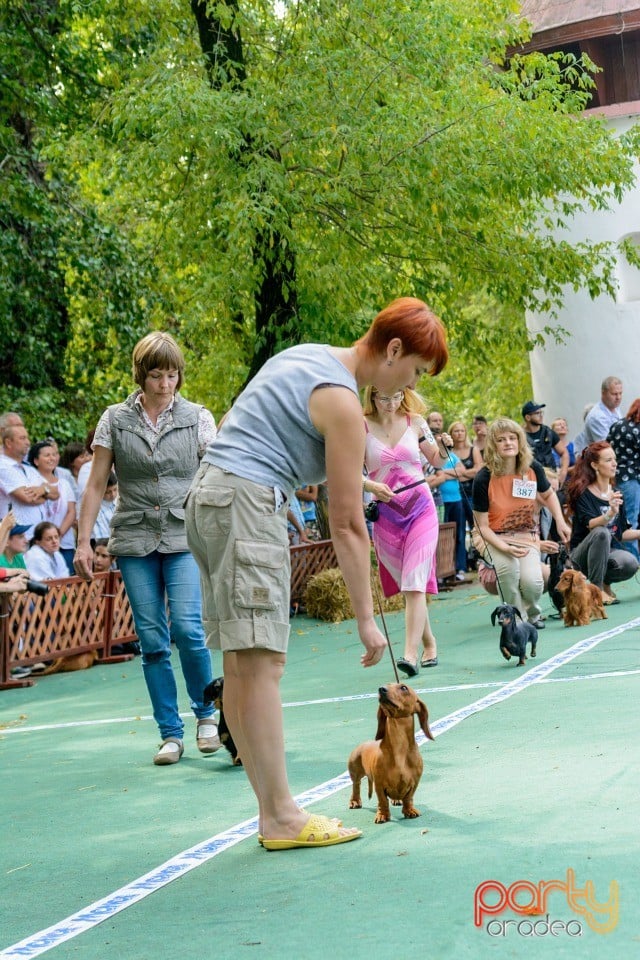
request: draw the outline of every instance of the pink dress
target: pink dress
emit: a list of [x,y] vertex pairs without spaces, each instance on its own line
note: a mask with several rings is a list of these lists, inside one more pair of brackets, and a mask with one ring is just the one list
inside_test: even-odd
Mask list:
[[[385,596],[391,596],[401,591],[417,591],[438,594],[435,558],[439,529],[436,509],[429,486],[425,483],[398,494],[387,504],[379,501],[379,519],[373,523],[373,540],[379,565],[381,582]],[[397,444],[390,448],[371,434],[365,421],[366,430],[365,464],[370,478],[396,489],[423,477],[418,440],[407,416],[407,428]]]

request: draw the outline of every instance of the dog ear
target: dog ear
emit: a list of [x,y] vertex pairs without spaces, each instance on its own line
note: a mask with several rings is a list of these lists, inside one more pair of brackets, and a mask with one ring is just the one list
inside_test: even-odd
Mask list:
[[519,618],[524,623],[523,618],[521,613],[519,609],[515,607],[513,607],[514,612],[515,610],[515,615],[516,619]]
[[375,737],[375,741],[381,740],[384,738],[386,731],[387,717],[381,707],[379,707],[377,715],[378,723],[377,731]]
[[491,620],[492,626],[495,626],[496,617],[497,617],[499,610],[499,608],[495,608],[493,612],[491,614]]
[[428,711],[426,705],[421,700],[417,700],[417,713],[419,718],[420,726],[423,731],[428,738],[433,741],[434,739],[429,727],[428,720]]

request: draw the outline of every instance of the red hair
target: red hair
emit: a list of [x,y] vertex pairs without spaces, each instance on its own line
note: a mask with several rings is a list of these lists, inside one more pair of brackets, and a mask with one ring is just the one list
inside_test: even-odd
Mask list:
[[591,443],[580,454],[577,459],[566,488],[566,501],[570,514],[574,513],[577,502],[579,498],[589,485],[595,483],[597,478],[593,464],[598,462],[603,451],[611,448],[611,444],[603,440]]
[[423,301],[412,297],[403,297],[393,301],[376,316],[368,331],[357,343],[362,344],[370,354],[383,355],[390,340],[397,338],[401,340],[404,354],[416,354],[429,363],[429,374],[434,376],[441,372],[448,360],[448,351],[444,326],[440,320]]
[[629,408],[625,416],[625,419],[632,421],[636,423],[640,422],[640,398],[636,398],[633,402]]

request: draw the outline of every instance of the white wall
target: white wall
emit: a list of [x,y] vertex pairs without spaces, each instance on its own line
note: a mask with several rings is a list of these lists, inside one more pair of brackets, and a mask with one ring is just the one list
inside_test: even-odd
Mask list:
[[[568,419],[570,438],[574,437],[581,429],[584,404],[600,400],[600,384],[604,378],[611,375],[620,377],[623,382],[622,412],[626,412],[631,402],[640,395],[640,299],[618,302],[605,296],[592,301],[586,290],[574,291],[568,287],[564,305],[553,324],[565,328],[569,334],[562,345],[548,339],[544,347],[535,349],[530,356],[534,398],[537,402],[546,403],[545,422],[549,424],[554,417],[563,416]],[[640,233],[640,165],[637,166],[637,187],[624,195],[622,203],[609,212],[593,212],[575,217],[569,239],[573,242],[587,239],[617,241],[628,235]],[[608,121],[613,130],[622,132],[638,120],[638,115],[628,114]],[[538,332],[550,321],[547,316],[529,312],[526,323],[531,332]],[[633,283],[634,267],[630,284],[628,271],[626,287],[634,296],[640,289],[640,283]]]

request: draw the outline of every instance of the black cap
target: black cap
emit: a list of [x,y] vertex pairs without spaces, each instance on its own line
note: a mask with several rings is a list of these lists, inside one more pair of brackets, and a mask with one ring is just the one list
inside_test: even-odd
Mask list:
[[524,417],[530,414],[532,414],[544,408],[545,408],[546,404],[540,404],[533,402],[535,401],[529,400],[522,408],[522,416]]

